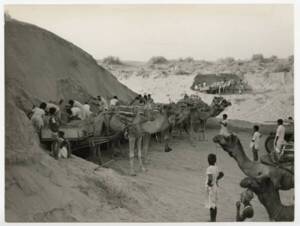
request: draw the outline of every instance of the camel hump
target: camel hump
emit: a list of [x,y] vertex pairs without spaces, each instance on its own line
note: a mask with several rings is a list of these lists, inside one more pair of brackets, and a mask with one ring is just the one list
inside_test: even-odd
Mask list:
[[293,174],[294,174],[294,162],[292,161],[288,161],[280,162],[278,163],[273,161],[273,159],[272,159],[270,154],[266,154],[260,157],[260,159],[261,163],[272,166],[280,168],[288,171]]

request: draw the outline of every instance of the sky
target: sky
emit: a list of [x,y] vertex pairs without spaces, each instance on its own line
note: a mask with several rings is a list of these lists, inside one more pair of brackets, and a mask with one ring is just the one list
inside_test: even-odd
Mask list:
[[96,59],[101,59],[109,55],[116,56],[123,60],[146,61],[153,56],[163,56],[169,59],[174,59],[188,57],[193,57],[194,59],[215,60],[226,57],[233,57],[237,59],[246,59],[257,53],[261,53],[267,57],[274,55],[281,57],[287,57],[294,53],[294,34],[293,5],[261,5],[205,5],[201,4],[195,5],[70,5],[5,5],[5,9],[13,18],[34,24],[52,32],[73,43],[89,53]]

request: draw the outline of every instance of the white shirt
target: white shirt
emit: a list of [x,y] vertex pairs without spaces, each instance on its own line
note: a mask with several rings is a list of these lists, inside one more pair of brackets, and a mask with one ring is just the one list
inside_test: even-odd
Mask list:
[[209,186],[207,185],[208,181],[208,175],[212,175],[212,186],[215,186],[217,181],[217,179],[219,172],[218,167],[215,165],[211,165],[207,168],[206,173],[206,186]]
[[114,98],[110,100],[110,105],[112,106],[116,106],[119,100],[115,98]]
[[276,131],[276,137],[278,137],[277,144],[282,144],[284,143],[285,131],[285,127],[283,125],[279,125]]
[[82,110],[84,114],[84,118],[88,117],[92,112],[90,110],[90,105],[86,104],[84,104],[82,108]]
[[35,107],[32,111],[33,113],[32,118],[35,118],[40,117],[38,118],[43,118],[44,114],[45,116],[45,111],[42,109],[38,107]]
[[106,109],[108,109],[108,105],[107,100],[103,97],[101,97],[101,101],[103,105],[104,109],[108,110]]
[[82,113],[82,110],[80,108],[76,107],[72,107],[71,109],[72,113],[72,116],[76,117],[74,116],[76,116],[80,118],[82,121],[84,118],[84,117]]
[[77,107],[81,109],[83,108],[83,105],[78,101],[74,100],[74,102],[73,107]]
[[251,143],[251,147],[255,146],[254,147],[257,151],[259,148],[259,144],[261,135],[257,130],[253,135]]
[[228,120],[226,119],[224,120],[222,120],[221,123],[220,135],[228,136],[229,134],[229,132],[227,128],[228,122]]

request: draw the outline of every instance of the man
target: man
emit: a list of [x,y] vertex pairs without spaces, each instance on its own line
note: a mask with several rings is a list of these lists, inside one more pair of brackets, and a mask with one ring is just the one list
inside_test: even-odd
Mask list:
[[54,101],[50,101],[47,103],[46,112],[49,113],[50,113],[50,108],[54,108],[56,109],[55,113],[57,118],[60,119],[61,119],[61,113],[60,108],[59,106],[63,103],[63,99],[61,99],[58,103],[58,105],[53,102]]
[[83,120],[83,116],[80,108],[76,107],[73,107],[69,108],[66,110],[69,115],[69,121],[74,120]]
[[90,113],[90,108],[88,104],[86,102],[84,105],[82,104],[78,101],[74,100],[70,100],[69,103],[71,107],[72,115],[73,117],[77,116],[78,117],[82,120],[84,120],[89,116],[91,112]]
[[282,119],[278,119],[277,122],[278,126],[276,132],[275,140],[274,143],[275,151],[274,153],[275,161],[278,161],[279,155],[281,154],[282,146],[284,145],[285,141],[284,139],[285,135],[285,127],[283,125],[283,121]]
[[[254,211],[252,206],[250,202],[253,198],[254,196],[252,191],[251,190],[247,190],[241,193],[240,201],[237,201],[236,204],[237,211],[236,214],[236,221],[244,221],[248,218],[252,218],[254,214]],[[242,212],[241,209],[241,204],[243,204],[242,208]]]
[[38,132],[41,130],[44,125],[45,110],[47,106],[47,104],[43,102],[44,103],[41,103],[39,107],[34,107],[32,110],[32,115],[31,120],[34,126]]
[[136,99],[132,99],[134,100],[129,104],[134,106],[136,105],[139,105],[140,101],[140,96],[139,95],[134,98]]
[[101,96],[97,96],[98,103],[99,107],[99,110],[100,112],[108,110],[108,104],[106,99],[105,98]]
[[148,94],[148,101],[150,104],[154,103],[154,101],[151,96],[151,94]]
[[110,106],[117,106],[119,102],[119,100],[117,96],[114,96],[110,101]]

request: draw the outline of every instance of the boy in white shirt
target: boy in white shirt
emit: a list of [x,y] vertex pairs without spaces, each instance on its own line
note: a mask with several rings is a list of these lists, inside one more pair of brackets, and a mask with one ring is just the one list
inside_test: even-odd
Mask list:
[[218,168],[215,164],[217,159],[215,154],[209,154],[208,156],[208,160],[209,166],[206,171],[206,184],[205,182],[206,190],[206,200],[205,207],[209,209],[210,211],[210,219],[211,223],[216,221],[217,211],[217,203],[218,195],[217,197],[218,189],[218,180],[222,178],[225,174],[223,172],[219,172]]
[[255,125],[253,128],[254,132],[253,130],[253,135],[250,145],[251,148],[253,153],[253,161],[258,161],[258,157],[259,145],[260,139],[262,135],[260,134],[259,130],[259,126]]

